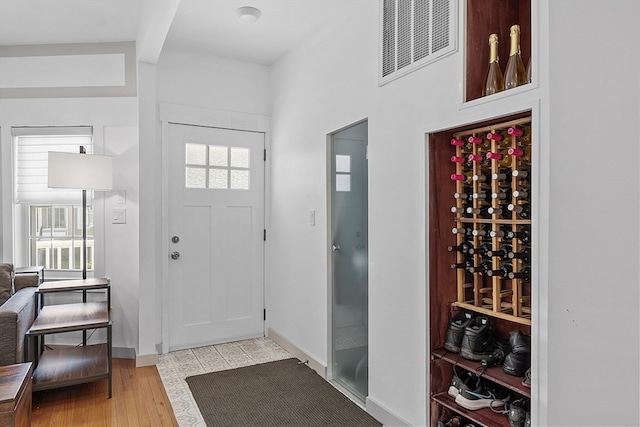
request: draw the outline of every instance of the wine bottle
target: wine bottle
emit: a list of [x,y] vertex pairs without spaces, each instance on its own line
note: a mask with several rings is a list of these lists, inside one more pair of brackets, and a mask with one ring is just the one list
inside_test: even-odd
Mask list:
[[482,228],[475,228],[472,233],[473,236],[481,236],[479,237],[487,236],[489,235],[490,229],[484,227]]
[[456,155],[452,156],[451,155],[450,161],[454,163],[465,163],[466,161],[465,157],[459,156],[454,156]]
[[507,264],[503,263],[501,267],[499,269],[493,270],[488,270],[486,273],[487,276],[492,277],[496,276],[499,277],[503,277],[507,278],[509,274],[513,271],[513,268],[511,264]]
[[489,132],[486,136],[487,139],[489,140],[498,142],[503,140],[503,135],[499,133],[491,132]]
[[476,174],[472,176],[473,181],[483,183],[488,182],[489,177],[488,175],[480,174]]
[[484,275],[485,274],[492,269],[492,264],[490,260],[484,260],[486,261],[482,261],[479,265],[474,265],[470,267],[468,271],[471,273]]
[[513,177],[517,177],[521,179],[527,179],[528,175],[529,175],[528,171],[524,170],[514,170],[513,169],[512,174]]
[[514,127],[510,127],[509,129],[508,127],[507,133],[510,135],[518,137],[522,136],[524,133],[525,132],[521,129]]
[[490,216],[488,213],[487,209],[483,207],[468,207],[465,212],[469,215],[475,215],[481,218],[489,218]]
[[509,253],[512,252],[512,246],[504,243],[500,249],[488,251],[486,255],[489,257],[496,257],[507,258]]
[[520,25],[513,25],[510,29],[510,54],[505,73],[505,89],[511,89],[523,85],[527,83],[527,73],[521,58],[520,43]]
[[509,230],[506,225],[502,225],[496,230],[492,230],[489,234],[491,238],[503,238]]
[[504,79],[499,65],[498,48],[498,38],[497,34],[491,34],[489,37],[489,63],[485,80],[484,96],[489,95],[503,91],[505,88]]
[[526,190],[522,189],[518,190],[514,190],[512,194],[514,198],[518,198],[525,199],[528,197],[528,193]]
[[463,254],[471,254],[471,250],[475,249],[474,248],[472,243],[468,241],[464,241],[459,245],[454,245],[448,246],[448,251],[451,252],[459,252]]
[[469,255],[483,255],[487,253],[487,251],[491,250],[492,246],[490,241],[484,241],[479,244],[477,248],[476,247],[472,248],[469,252]]
[[473,172],[469,171],[462,174],[455,174],[455,173],[450,175],[450,179],[456,181],[460,181],[466,184],[470,184],[474,181],[472,181]]
[[531,66],[532,60],[530,56],[527,67],[527,80],[530,84],[532,81],[532,73]]
[[496,173],[492,174],[492,180],[497,181],[503,181],[507,179],[508,176],[509,175],[503,172],[498,172],[500,173]]
[[456,227],[452,228],[452,234],[457,235],[457,234],[461,234],[465,235],[469,237],[473,235],[472,234],[473,229],[470,227]]
[[473,262],[470,260],[466,260],[466,261],[454,263],[451,264],[451,268],[454,269],[458,269],[469,270],[469,268],[473,267]]
[[473,194],[471,193],[458,192],[454,193],[454,197],[456,200],[460,200],[467,203],[471,203],[473,200]]
[[489,196],[487,192],[483,191],[478,191],[480,192],[474,192],[472,195],[473,199],[476,200],[488,200],[489,198]]
[[504,209],[497,207],[489,207],[487,210],[488,214],[491,215],[501,215],[504,213]]
[[522,229],[524,230],[514,231],[512,230],[507,232],[505,239],[510,240],[514,239],[515,238],[519,239],[522,244],[528,244],[529,240],[529,233],[527,229]]
[[511,279],[520,279],[526,282],[530,282],[530,269],[529,267],[525,267],[525,268],[517,272],[513,272],[513,271],[508,274],[508,278]]
[[525,263],[529,263],[530,261],[530,252],[529,248],[525,248],[520,252],[509,252],[507,255],[508,258],[513,259],[519,259]]
[[498,192],[493,192],[491,196],[492,199],[495,199],[500,201],[505,200],[507,199],[508,195],[506,192],[502,191]]
[[460,207],[454,206],[452,207],[451,208],[451,212],[455,214],[464,214],[466,210],[466,208],[464,207]]
[[490,141],[484,139],[480,137],[473,135],[468,138],[468,143],[477,145],[480,151],[485,151],[489,150],[491,146]]
[[530,207],[528,203],[526,204],[510,204],[506,207],[509,211],[516,212],[522,219],[526,219],[530,217]]
[[465,145],[465,141],[461,139],[457,138],[452,138],[450,142],[452,146],[462,147]]

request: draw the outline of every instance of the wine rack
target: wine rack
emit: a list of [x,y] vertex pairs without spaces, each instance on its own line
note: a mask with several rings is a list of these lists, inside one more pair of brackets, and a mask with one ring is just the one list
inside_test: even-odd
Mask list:
[[451,157],[452,165],[451,179],[455,181],[455,194],[452,198],[452,220],[455,244],[448,248],[457,253],[455,262],[452,266],[456,271],[457,293],[455,305],[461,308],[526,325],[531,325],[531,287],[529,271],[531,235],[530,200],[531,119],[527,117],[472,129],[454,134],[451,141],[456,153]]

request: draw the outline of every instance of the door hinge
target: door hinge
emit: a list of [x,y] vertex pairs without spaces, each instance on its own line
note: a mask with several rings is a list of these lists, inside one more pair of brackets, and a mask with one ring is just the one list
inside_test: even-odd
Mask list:
[[263,232],[264,232],[263,235],[263,240],[266,241],[267,235],[266,229],[264,229]]
[[264,309],[263,312],[263,320],[267,321],[266,320],[266,309]]
[[268,160],[267,159],[267,151],[268,150],[264,149],[264,161]]

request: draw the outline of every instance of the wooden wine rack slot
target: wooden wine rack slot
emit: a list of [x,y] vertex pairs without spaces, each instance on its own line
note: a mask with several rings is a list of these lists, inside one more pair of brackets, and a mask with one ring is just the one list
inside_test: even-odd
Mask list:
[[[525,232],[528,240],[525,245],[517,236],[508,241],[503,237],[486,237],[458,234],[454,238],[457,245],[470,240],[475,248],[490,244],[492,251],[500,251],[504,245],[511,245],[511,252],[518,253],[530,246],[531,217],[522,218],[517,212],[507,210],[507,204],[521,205],[528,210],[529,198],[523,202],[512,193],[523,188],[529,193],[529,178],[522,178],[511,175],[513,170],[526,170],[530,175],[531,139],[531,117],[524,117],[500,123],[476,128],[453,134],[454,138],[466,141],[464,145],[455,147],[455,155],[467,159],[471,155],[483,161],[456,162],[454,173],[465,177],[465,181],[456,181],[456,193],[479,194],[506,193],[506,199],[502,200],[492,198],[483,200],[479,197],[470,199],[453,199],[455,208],[464,209],[464,213],[453,213],[454,226],[459,228],[470,227],[476,230]],[[493,256],[489,259],[485,254],[468,255],[457,253],[455,262],[460,263],[471,260],[476,267],[489,261],[495,274],[490,277],[480,272],[472,273],[464,269],[457,269],[457,301],[453,304],[468,310],[531,326],[531,287],[528,279],[518,278],[508,279],[506,270],[500,271],[508,265],[505,257]],[[515,258],[509,261],[513,272],[521,272],[529,263]],[[521,136],[510,135],[507,131],[512,127],[525,131]],[[506,153],[511,148],[524,152],[522,156],[513,156]],[[501,214],[487,214],[487,207],[503,209]],[[488,152],[501,154],[502,158],[488,160],[486,156]],[[491,179],[492,174],[505,174],[504,181]],[[489,133],[501,134],[500,140],[486,138]],[[482,138],[482,143],[467,142],[471,136]],[[468,179],[470,176],[486,177],[484,181]],[[473,208],[472,212],[467,213],[466,208]]]

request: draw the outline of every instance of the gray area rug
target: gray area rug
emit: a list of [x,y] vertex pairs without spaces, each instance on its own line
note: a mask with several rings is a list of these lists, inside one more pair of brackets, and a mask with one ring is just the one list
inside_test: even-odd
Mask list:
[[216,372],[185,378],[188,384],[207,426],[243,426],[334,426],[338,427],[381,426],[381,424],[322,378],[314,371],[305,365],[298,365],[298,360],[294,358],[223,371]]

